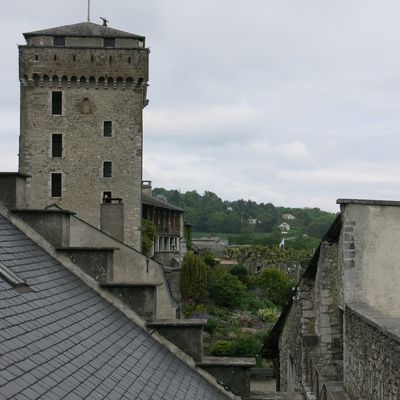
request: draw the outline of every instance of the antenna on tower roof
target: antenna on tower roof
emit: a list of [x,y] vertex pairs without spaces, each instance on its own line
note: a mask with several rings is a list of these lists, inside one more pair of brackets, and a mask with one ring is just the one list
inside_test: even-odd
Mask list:
[[87,15],[87,22],[90,22],[90,0],[88,0],[88,4]]
[[109,22],[106,18],[102,17],[99,18],[103,21],[103,26],[107,26],[108,22]]

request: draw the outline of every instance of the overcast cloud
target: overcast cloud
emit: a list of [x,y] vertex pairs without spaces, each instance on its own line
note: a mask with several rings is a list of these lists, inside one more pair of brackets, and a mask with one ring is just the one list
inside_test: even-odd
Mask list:
[[[222,0],[113,0],[92,0],[92,22],[100,22],[99,16],[109,17],[110,26],[146,36],[151,51],[150,60],[149,105],[144,112],[144,178],[152,180],[154,186],[200,191],[210,190],[229,200],[241,198],[273,203],[277,205],[317,207],[336,211],[335,198],[344,197],[400,199],[400,43],[400,2],[385,0]],[[23,44],[22,32],[85,21],[87,0],[58,1],[54,0],[19,1],[2,4],[0,31],[2,36],[0,111],[0,170],[17,170],[19,115],[18,57],[16,44]]]

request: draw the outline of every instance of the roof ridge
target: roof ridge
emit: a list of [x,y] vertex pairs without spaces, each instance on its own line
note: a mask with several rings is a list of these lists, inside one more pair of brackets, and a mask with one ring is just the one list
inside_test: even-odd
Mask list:
[[24,37],[27,39],[34,36],[61,36],[84,37],[103,37],[126,38],[131,38],[143,40],[146,38],[140,35],[135,34],[99,24],[91,22],[81,22],[79,23],[71,24],[50,28],[23,33]]

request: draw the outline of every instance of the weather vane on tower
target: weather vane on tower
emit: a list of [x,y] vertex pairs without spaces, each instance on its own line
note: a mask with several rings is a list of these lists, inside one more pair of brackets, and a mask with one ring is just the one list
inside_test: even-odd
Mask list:
[[87,16],[87,22],[90,22],[90,0],[88,0]]

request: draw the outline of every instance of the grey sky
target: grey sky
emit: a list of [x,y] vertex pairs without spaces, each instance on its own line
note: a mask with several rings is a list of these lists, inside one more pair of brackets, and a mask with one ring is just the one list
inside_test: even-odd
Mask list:
[[[398,159],[400,135],[400,7],[399,1],[353,0],[180,0],[112,1],[92,0],[92,22],[100,22],[99,16],[109,17],[110,26],[146,36],[151,49],[149,103],[144,113],[144,178],[153,180],[154,185],[184,190],[212,190],[225,199],[249,198],[278,205],[318,207],[336,211],[335,199],[339,197],[400,198],[400,164]],[[23,44],[22,32],[79,22],[86,18],[86,0],[57,1],[53,0],[19,1],[2,6],[0,29],[3,39],[0,103],[0,170],[17,170],[19,116],[17,60],[17,44]]]

